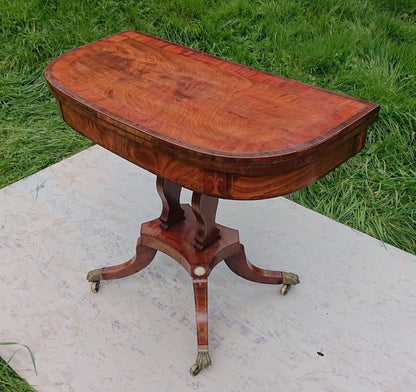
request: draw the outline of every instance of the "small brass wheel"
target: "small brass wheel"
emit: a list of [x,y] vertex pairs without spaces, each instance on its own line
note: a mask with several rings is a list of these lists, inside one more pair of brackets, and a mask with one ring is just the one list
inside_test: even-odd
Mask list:
[[285,296],[288,292],[290,289],[292,285],[296,285],[300,283],[299,276],[296,274],[288,272],[282,272],[282,284],[283,284],[281,288],[280,293]]
[[195,364],[190,368],[190,372],[192,376],[196,376],[197,375],[200,373],[201,369],[197,364]]
[[97,293],[99,291],[100,285],[100,281],[93,281],[95,282],[91,282],[91,290],[93,293]]
[[281,295],[286,296],[289,291],[291,287],[292,286],[288,284],[284,284],[284,286],[283,284],[280,291]]

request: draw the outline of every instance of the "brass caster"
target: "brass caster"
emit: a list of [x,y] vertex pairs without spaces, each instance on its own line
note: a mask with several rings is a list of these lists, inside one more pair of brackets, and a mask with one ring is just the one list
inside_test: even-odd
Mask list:
[[285,296],[287,294],[293,284],[294,285],[299,284],[300,282],[298,275],[293,273],[286,272],[282,272],[283,279],[281,288],[280,293]]
[[101,269],[96,269],[88,272],[86,279],[90,282],[94,282],[102,280],[102,269],[100,268]]
[[197,364],[195,364],[190,368],[190,372],[192,376],[195,376],[199,374],[201,370]]
[[291,287],[291,285],[285,284],[281,287],[280,294],[284,296],[287,295],[287,294]]
[[91,290],[93,293],[97,293],[99,290],[100,285],[100,281],[94,281],[96,282],[91,282]]
[[88,272],[86,280],[87,279],[90,283],[91,281],[91,290],[93,293],[97,293],[99,290],[100,285],[100,281],[102,278],[102,268],[94,270]]
[[198,350],[196,362],[190,369],[191,376],[195,376],[199,374],[202,369],[206,368],[212,364],[211,359],[208,350],[208,345],[198,345]]

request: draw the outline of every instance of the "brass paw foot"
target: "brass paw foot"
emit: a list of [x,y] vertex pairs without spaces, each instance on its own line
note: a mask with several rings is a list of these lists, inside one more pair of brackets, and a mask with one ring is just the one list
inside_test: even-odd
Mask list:
[[91,290],[93,293],[97,293],[99,291],[100,283],[101,279],[102,281],[102,269],[100,268],[101,269],[96,269],[88,272],[86,280],[87,279],[90,283],[91,281]]
[[199,346],[198,347],[198,352],[196,362],[190,369],[190,371],[191,375],[195,376],[200,373],[202,369],[206,368],[212,364],[207,345],[201,345]]
[[283,272],[282,275],[283,275],[283,279],[282,286],[280,292],[282,295],[286,295],[290,289],[292,285],[295,285],[300,283],[300,281],[298,275],[293,273]]

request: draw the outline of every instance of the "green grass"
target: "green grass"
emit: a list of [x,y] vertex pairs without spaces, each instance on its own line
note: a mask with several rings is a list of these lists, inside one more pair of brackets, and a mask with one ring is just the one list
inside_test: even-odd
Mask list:
[[21,379],[8,365],[8,364],[0,358],[0,392],[36,392],[33,388],[27,384],[25,380]]
[[[27,384],[25,380],[21,379],[7,364],[12,361],[14,355],[12,355],[8,362],[6,362],[0,358],[0,392],[34,392],[34,389]],[[27,349],[28,353],[30,356],[35,374],[37,375],[36,365],[34,357],[30,347],[14,342],[0,342],[0,346],[21,346]]]
[[366,149],[320,181],[288,197],[293,200],[393,245],[416,254],[416,12],[416,0],[346,0],[342,1],[316,0],[215,0],[140,1],[136,0],[3,0],[0,4],[0,105],[0,188],[92,145],[89,141],[67,127],[61,120],[56,103],[47,90],[42,73],[48,62],[61,53],[80,45],[126,29],[135,29],[261,69],[379,103],[381,107],[380,119],[369,131]]

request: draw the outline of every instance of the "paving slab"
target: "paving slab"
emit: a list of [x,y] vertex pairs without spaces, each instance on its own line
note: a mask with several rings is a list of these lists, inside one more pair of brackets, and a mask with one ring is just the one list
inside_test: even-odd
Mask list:
[[[99,293],[93,294],[85,277],[90,269],[126,262],[133,254],[141,223],[159,216],[161,204],[154,186],[156,177],[96,145],[70,158],[0,190],[0,274],[1,308],[0,341],[13,341],[28,345],[35,355],[38,375],[34,372],[28,353],[22,346],[0,346],[0,355],[7,360],[13,355],[11,366],[39,392],[166,391],[416,391],[416,257],[338,223],[283,198],[244,202],[221,200],[217,216],[218,223],[240,230],[240,238],[252,263],[265,268],[286,270],[299,274],[301,281],[285,298],[279,294],[279,287],[252,283],[236,276],[221,262],[209,277],[209,331],[212,366],[193,378],[188,370],[196,356],[196,330],[191,278],[179,264],[159,252],[149,267],[134,276],[102,283]],[[184,191],[183,202],[190,202],[190,191]]]

